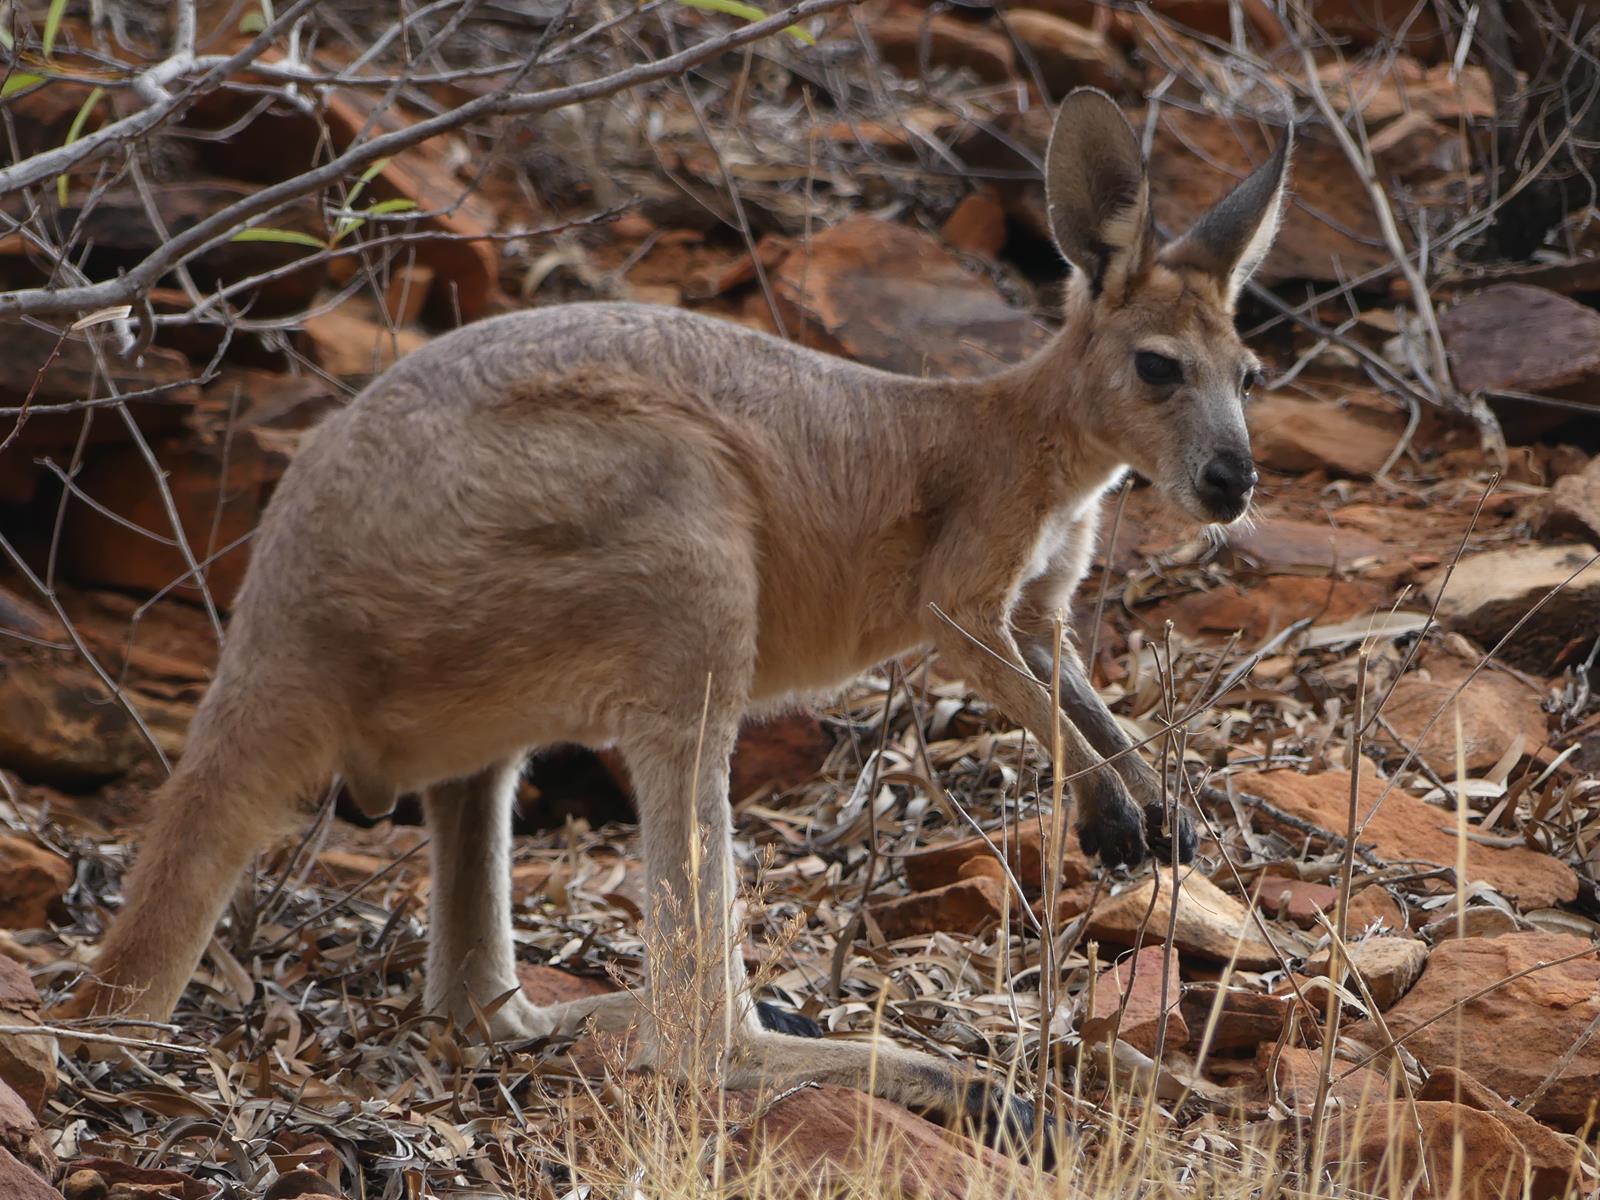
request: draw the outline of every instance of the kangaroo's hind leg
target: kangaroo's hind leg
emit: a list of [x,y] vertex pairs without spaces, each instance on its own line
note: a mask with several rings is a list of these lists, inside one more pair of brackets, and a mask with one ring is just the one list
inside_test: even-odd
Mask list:
[[123,908],[113,922],[88,978],[58,1016],[118,1015],[154,1022],[168,1019],[198,965],[214,929],[252,856],[272,841],[295,830],[322,780],[315,751],[305,745],[290,747],[240,733],[202,711],[177,770],[152,799],[152,817],[142,833],[135,862],[125,882]]
[[[536,1036],[550,1032],[551,1022],[520,992],[512,936],[510,883],[511,811],[521,760],[520,756],[500,762],[469,777],[430,787],[424,799],[432,865],[429,942],[424,993],[428,1009],[453,1018],[465,1030],[476,1024],[474,1006],[491,1013],[488,1032],[497,1040]],[[496,1008],[493,1003],[509,993],[509,997]]]

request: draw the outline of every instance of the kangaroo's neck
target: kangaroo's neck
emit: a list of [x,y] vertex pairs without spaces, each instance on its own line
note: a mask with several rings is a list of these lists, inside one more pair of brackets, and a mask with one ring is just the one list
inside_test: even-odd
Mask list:
[[[1035,355],[994,375],[974,380],[917,381],[902,399],[902,416],[919,428],[918,438],[926,449],[926,466],[933,471],[953,471],[985,488],[1026,493],[1043,510],[1074,506],[1098,493],[1124,466],[1116,452],[1099,436],[1088,416],[1094,410],[1087,390],[1095,386],[1083,369],[1091,330],[1085,306],[1071,305],[1066,322]],[[988,466],[974,473],[974,463]]]

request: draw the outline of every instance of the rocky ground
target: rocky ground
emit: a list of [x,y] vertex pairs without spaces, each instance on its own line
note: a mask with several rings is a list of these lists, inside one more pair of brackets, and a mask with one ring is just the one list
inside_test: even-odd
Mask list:
[[[90,1200],[468,1195],[751,1194],[871,1175],[889,1195],[1131,1190],[1142,1183],[1119,1150],[1133,1134],[1158,1146],[1162,1187],[1244,1194],[1288,1186],[1397,1190],[1425,1163],[1421,1194],[1585,1195],[1600,1187],[1600,703],[1592,693],[1600,644],[1600,317],[1588,219],[1579,212],[1534,257],[1483,267],[1462,232],[1483,200],[1473,138],[1496,109],[1488,71],[1445,54],[1450,31],[1421,21],[1399,42],[1322,11],[1329,38],[1308,60],[1266,10],[1187,0],[1136,13],[1065,0],[999,13],[875,0],[814,24],[819,49],[766,42],[677,88],[433,138],[376,163],[356,196],[309,198],[269,222],[295,238],[225,242],[151,292],[156,337],[136,358],[48,322],[7,320],[0,375],[0,1197]],[[1298,97],[1297,200],[1241,322],[1273,370],[1248,415],[1263,480],[1255,519],[1221,537],[1198,536],[1137,483],[1108,504],[1103,561],[1080,595],[1072,631],[1126,728],[1186,770],[1204,828],[1198,867],[1107,874],[1052,839],[1050,773],[1036,746],[926,656],[886,665],[832,705],[749,728],[733,768],[739,847],[753,901],[746,955],[764,997],[845,1038],[871,1031],[1013,1072],[1073,1124],[1079,1152],[1049,1180],[888,1104],[832,1088],[726,1099],[694,1125],[716,1156],[656,1146],[661,1111],[689,1115],[695,1102],[621,1070],[625,1048],[598,1042],[485,1050],[420,1012],[418,985],[429,877],[415,802],[375,826],[336,793],[306,836],[265,856],[236,900],[177,1016],[137,1060],[62,1051],[40,1005],[76,978],[113,910],[146,797],[181,750],[263,507],[306,430],[389,362],[457,323],[519,306],[614,297],[693,307],[896,371],[971,374],[1023,355],[1045,336],[1064,269],[1046,245],[1036,170],[1051,99],[1084,82],[1112,90],[1150,137],[1157,215],[1179,229],[1266,150],[1275,92],[1224,52],[1241,37]],[[30,222],[44,219],[98,278],[212,212],[380,129],[402,128],[489,86],[471,75],[403,90],[321,87],[299,106],[246,86],[209,92],[141,152],[144,178],[70,176],[4,208],[0,287],[33,288],[49,274]],[[610,759],[567,747],[531,763],[520,795],[514,888],[525,989],[550,1001],[638,982],[642,896],[626,779]],[[80,77],[8,89],[4,125],[20,159],[114,115]],[[68,15],[54,55],[104,63],[135,52]],[[360,23],[327,32],[311,61],[337,71],[362,43]],[[1408,255],[1429,235],[1441,247],[1402,270],[1369,185],[1376,182]],[[227,322],[189,320],[210,288],[235,286]],[[1362,129],[1365,165],[1328,131],[1329,112]],[[398,216],[417,240],[330,255],[373,239]],[[494,12],[496,36],[529,37],[538,20]]]

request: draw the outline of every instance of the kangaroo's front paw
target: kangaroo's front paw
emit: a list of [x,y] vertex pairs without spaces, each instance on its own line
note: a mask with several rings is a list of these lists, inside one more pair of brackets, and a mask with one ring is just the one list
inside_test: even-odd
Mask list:
[[1092,801],[1083,805],[1083,817],[1077,828],[1081,847],[1086,855],[1099,858],[1106,867],[1138,865],[1148,854],[1144,816],[1118,783],[1097,783]]
[[792,1036],[808,1038],[821,1038],[824,1032],[820,1024],[798,1012],[776,1006],[764,1001],[757,1001],[755,1005],[757,1015],[763,1029]]
[[1017,1157],[1025,1157],[1031,1149],[1037,1123],[1036,1109],[1033,1102],[1009,1090],[999,1082],[978,1075],[962,1086],[960,1097],[963,1131],[981,1139],[984,1144]]
[[1186,863],[1193,861],[1197,847],[1197,837],[1192,819],[1182,806],[1175,806],[1172,814],[1176,828],[1169,828],[1166,821],[1166,807],[1159,803],[1145,805],[1144,818],[1147,840],[1153,855],[1161,861],[1170,862],[1175,841],[1179,863]]

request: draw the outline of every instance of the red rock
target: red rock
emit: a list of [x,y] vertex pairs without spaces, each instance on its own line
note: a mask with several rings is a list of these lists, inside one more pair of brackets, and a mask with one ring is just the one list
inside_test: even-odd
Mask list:
[[[1385,1017],[1395,1036],[1406,1036],[1405,1046],[1430,1070],[1456,1065],[1499,1094],[1518,1102],[1536,1090],[1581,1039],[1589,1023],[1600,1017],[1600,951],[1582,939],[1567,935],[1530,932],[1443,942],[1433,950],[1427,967],[1415,986]],[[1593,1086],[1600,1077],[1600,1039],[1588,1040],[1530,1110],[1532,1116],[1563,1128],[1576,1129],[1589,1119],[1600,1092]],[[1536,970],[1466,1002],[1459,1012],[1424,1027],[1424,1022],[1478,991],[1519,972],[1576,952],[1585,952],[1571,962]],[[1374,1047],[1382,1043],[1376,1028],[1369,1024],[1350,1030]]]
[[1276,392],[1258,396],[1246,411],[1253,453],[1258,465],[1273,470],[1296,474],[1322,469],[1333,475],[1368,478],[1381,468],[1405,431],[1405,419],[1388,404],[1381,408],[1365,404],[1342,404],[1332,400],[1305,399]]
[[73,880],[72,866],[63,858],[29,840],[0,835],[0,928],[48,928],[50,908],[58,903]]
[[1001,366],[1021,359],[1044,342],[1044,334],[1028,313],[1010,306],[987,279],[968,271],[932,236],[873,217],[852,217],[814,236],[806,253],[790,254],[777,273],[773,286],[792,332],[801,332],[809,344],[886,369],[918,375],[968,375],[989,373]]
[[332,375],[359,379],[376,376],[395,362],[427,343],[429,336],[413,328],[391,328],[381,320],[375,305],[365,297],[353,297],[337,307],[311,316],[302,324],[316,360]]
[[1561,476],[1555,479],[1548,494],[1534,514],[1534,527],[1540,537],[1549,540],[1573,540],[1592,543],[1600,542],[1600,457],[1596,457],[1581,471]]
[[991,877],[979,876],[966,878],[940,888],[874,904],[868,909],[886,937],[893,939],[930,934],[943,931],[975,935],[993,927],[1002,917],[1006,891],[1005,885]]
[[1264,911],[1272,915],[1285,918],[1304,927],[1316,926],[1319,913],[1332,918],[1339,895],[1337,889],[1325,884],[1264,874],[1258,881],[1254,890],[1257,902]]
[[[1515,1137],[1496,1117],[1464,1105],[1438,1101],[1418,1101],[1415,1110],[1424,1132],[1420,1147],[1413,1123],[1412,1108],[1402,1100],[1386,1104],[1366,1104],[1340,1112],[1328,1125],[1328,1161],[1342,1169],[1335,1174],[1353,1173],[1366,1189],[1378,1195],[1409,1195],[1421,1200],[1466,1197],[1490,1198],[1521,1194],[1520,1179],[1527,1159]],[[1462,1153],[1459,1176],[1453,1169],[1458,1134]],[[1431,1187],[1418,1186],[1424,1160]]]
[[1384,542],[1354,529],[1337,527],[1325,522],[1306,522],[1270,516],[1249,527],[1231,529],[1228,533],[1228,548],[1231,557],[1268,574],[1308,573],[1322,576],[1332,571],[1352,572],[1383,559],[1389,549]]
[[[964,865],[974,859],[988,859],[998,867],[995,852],[983,838],[975,836],[912,852],[901,859],[909,885],[923,892],[960,879]],[[1027,895],[1036,897],[1043,889],[1042,833],[1037,821],[1027,820],[1008,830],[992,830],[988,836],[996,849],[1004,848],[1009,866]],[[1061,859],[1060,882],[1063,887],[1074,887],[1090,880],[1093,868],[1070,831],[1065,829],[1066,847]]]
[[209,1200],[218,1193],[215,1186],[178,1171],[141,1167],[108,1158],[89,1158],[73,1161],[64,1168],[65,1182],[64,1186],[65,1200],[121,1200],[124,1195],[130,1200]]
[[1211,1052],[1228,1052],[1254,1048],[1264,1043],[1277,1043],[1283,1032],[1292,1002],[1289,997],[1237,988],[1223,989],[1216,983],[1195,983],[1185,985],[1181,1005],[1191,1035],[1189,1048],[1197,1053],[1205,1037],[1220,992],[1222,996],[1222,1006],[1210,1035],[1209,1045]]
[[[1544,692],[1491,665],[1462,687],[1474,664],[1448,653],[1431,654],[1398,682],[1383,709],[1383,717],[1396,736],[1382,729],[1376,740],[1389,748],[1397,761],[1405,755],[1399,744],[1417,750],[1430,769],[1442,779],[1454,779],[1458,769],[1454,707],[1460,711],[1462,745],[1469,774],[1491,767],[1520,743],[1524,757],[1535,753],[1545,745],[1548,727],[1541,705]],[[1431,720],[1433,725],[1419,747],[1418,739]]]
[[[1390,790],[1358,839],[1384,860],[1453,867],[1457,852],[1453,815],[1396,789]],[[1467,849],[1468,879],[1488,884],[1526,910],[1575,900],[1578,884],[1573,869],[1553,857],[1524,847],[1498,847],[1472,842]],[[1326,772],[1307,776],[1289,770],[1238,776],[1239,790],[1258,796],[1298,817],[1340,836],[1346,827],[1350,784],[1348,772]],[[1386,785],[1369,770],[1363,772],[1358,800],[1358,821],[1371,813]]]
[[1551,669],[1561,652],[1592,623],[1592,614],[1600,608],[1600,562],[1584,568],[1597,550],[1588,544],[1526,545],[1484,552],[1462,559],[1445,587],[1444,567],[1424,581],[1422,595],[1429,602],[1439,597],[1439,617],[1451,628],[1485,646],[1492,646],[1552,591],[1561,586],[1500,652],[1501,660],[1537,674]]
[[[47,1098],[54,1093],[57,1080],[55,1039],[47,1035],[18,1034],[0,1034],[0,1080],[16,1092],[33,1112],[39,1112]],[[39,1024],[40,999],[29,974],[20,964],[5,956],[0,956],[0,1024],[34,1026]]]
[[[1173,946],[1185,954],[1193,954],[1219,962],[1235,961],[1238,966],[1251,970],[1277,968],[1280,959],[1263,937],[1241,900],[1223,892],[1201,873],[1186,870],[1181,873]],[[1127,890],[1101,902],[1094,908],[1088,923],[1088,935],[1132,947],[1143,929],[1143,942],[1153,944],[1163,940],[1171,917],[1171,868],[1157,868],[1157,874],[1143,878]]]
[[791,1181],[802,1185],[801,1195],[831,1194],[835,1187],[858,1189],[865,1178],[880,1181],[886,1193],[909,1200],[968,1200],[973,1196],[1055,1195],[1054,1180],[965,1138],[947,1132],[893,1104],[845,1088],[825,1085],[803,1088],[785,1096],[755,1116],[752,1128],[737,1138],[765,1172],[776,1172],[778,1195],[788,1195]]
[[340,1190],[325,1178],[312,1170],[296,1169],[281,1174],[262,1196],[262,1200],[316,1200],[323,1197],[342,1197]]
[[1522,284],[1502,283],[1468,295],[1440,316],[1440,328],[1445,339],[1455,381],[1462,391],[1504,390],[1567,395],[1570,399],[1588,397],[1600,376],[1600,312],[1557,293]]
[[20,1161],[0,1145],[0,1195],[7,1200],[63,1200],[62,1193],[52,1186],[31,1167]]
[[811,780],[819,774],[833,748],[834,740],[814,713],[797,711],[742,728],[732,759],[729,795],[736,804],[763,789],[780,792]]
[[1189,1029],[1180,1005],[1182,988],[1177,957],[1160,946],[1147,946],[1136,954],[1103,970],[1096,980],[1092,1011],[1082,1022],[1081,1033],[1086,1040],[1109,1040],[1113,1034],[1149,1057],[1155,1057],[1162,1007],[1163,970],[1167,970],[1167,1015],[1165,1047],[1182,1047],[1189,1041]]
[[921,77],[923,64],[969,69],[982,80],[996,83],[1011,78],[1014,70],[1014,56],[1011,45],[1004,35],[986,27],[943,14],[928,16],[916,13],[890,13],[871,22],[870,31],[884,59],[909,78]]
[[[104,686],[70,651],[53,651],[0,644],[0,764],[25,773],[30,779],[66,785],[100,783],[155,760],[149,745],[122,706],[109,702]],[[186,706],[162,701],[138,689],[130,689],[148,726],[169,754],[180,748],[191,710]]]
[[1271,575],[1246,587],[1234,581],[1208,591],[1197,592],[1139,615],[1154,628],[1171,618],[1176,628],[1187,636],[1226,635],[1241,631],[1246,646],[1258,643],[1305,616],[1315,616],[1319,623],[1333,624],[1372,612],[1389,599],[1387,590],[1371,582],[1304,575]]
[[[1380,936],[1352,943],[1349,947],[1350,963],[1359,974],[1380,1010],[1388,1010],[1413,986],[1428,961],[1428,947],[1417,939]],[[1327,977],[1331,963],[1331,952],[1323,951],[1306,962],[1305,972],[1314,977]],[[1348,980],[1347,989],[1358,996],[1362,994],[1354,980]]]
[[957,250],[995,260],[1004,246],[1007,236],[1005,209],[991,189],[980,189],[969,194],[960,202],[941,228],[941,235],[946,243]]
[[1032,55],[1046,87],[1058,97],[1079,86],[1097,87],[1114,95],[1126,91],[1133,80],[1133,72],[1126,58],[1105,34],[1051,13],[1029,8],[1011,8],[1006,11],[1005,22],[1010,32]]
[[1350,936],[1358,936],[1372,928],[1392,934],[1405,934],[1409,927],[1408,910],[1385,887],[1374,884],[1355,892],[1351,898],[1347,926]]
[[[228,606],[241,581],[249,557],[245,545],[217,554],[247,536],[257,525],[269,491],[287,466],[287,457],[268,439],[245,427],[227,433],[221,427],[206,432],[157,440],[150,446],[160,464],[195,561],[211,560],[204,570],[208,588],[217,604]],[[183,554],[175,547],[138,534],[85,503],[69,507],[62,562],[75,580],[146,594],[162,590],[179,581],[174,593],[197,602],[201,594],[190,578]],[[92,456],[77,477],[78,487],[104,509],[125,521],[171,539],[172,527],[163,496],[140,450],[119,446]]]
[[1476,1079],[1452,1067],[1442,1067],[1432,1072],[1415,1094],[1420,1101],[1449,1101],[1490,1114],[1503,1125],[1520,1144],[1526,1158],[1531,1177],[1528,1194],[1532,1200],[1553,1200],[1568,1195],[1569,1181],[1577,1181],[1582,1148],[1575,1139],[1559,1134],[1511,1105]]
[[[1275,1068],[1276,1098],[1291,1111],[1306,1116],[1314,1110],[1322,1066],[1321,1051],[1299,1047],[1263,1044],[1258,1047],[1256,1062],[1263,1074]],[[1346,1106],[1369,1104],[1380,1106],[1392,1095],[1402,1095],[1398,1082],[1392,1083],[1380,1072],[1364,1068],[1345,1074],[1353,1064],[1337,1057],[1332,1064],[1333,1079],[1328,1094]]]
[[611,979],[592,976],[582,976],[551,967],[519,963],[517,969],[518,978],[525,996],[535,1005],[548,1006],[608,994],[617,990]]
[[32,1110],[8,1084],[0,1079],[0,1147],[31,1168],[47,1178],[52,1176],[56,1167],[56,1158]]

